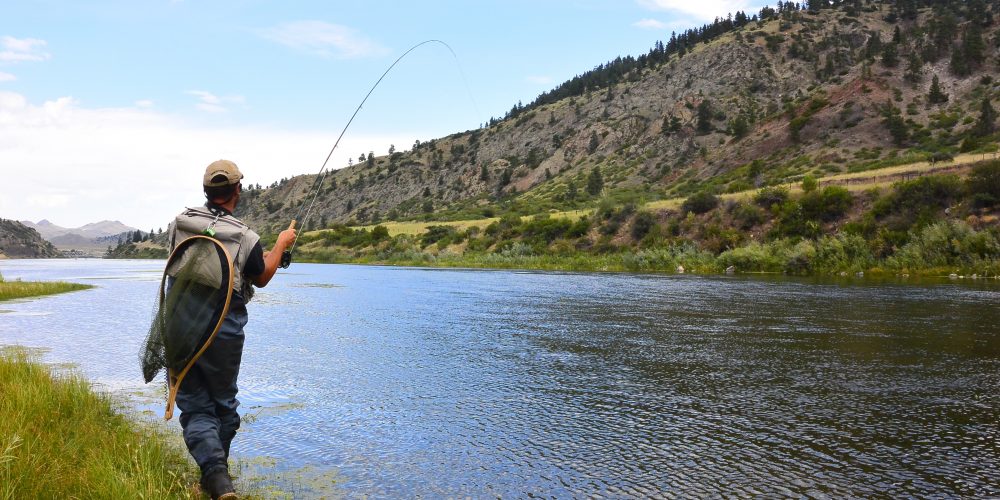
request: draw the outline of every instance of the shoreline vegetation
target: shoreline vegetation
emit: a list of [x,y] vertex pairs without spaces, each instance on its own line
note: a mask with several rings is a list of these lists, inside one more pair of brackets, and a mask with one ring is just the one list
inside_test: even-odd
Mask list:
[[544,214],[528,217],[511,215],[483,221],[481,225],[432,223],[403,232],[392,224],[362,227],[338,225],[300,235],[298,262],[544,270],[715,273],[777,273],[793,275],[891,275],[995,277],[1000,275],[1000,160],[976,163],[964,178],[952,173],[928,175],[858,191],[806,177],[798,188],[767,187],[727,200],[708,192],[693,194],[675,208],[654,209],[604,200],[592,213]]
[[0,301],[22,298],[27,298],[68,292],[89,289],[94,287],[91,285],[62,282],[23,282],[19,280],[11,281],[5,281],[1,273],[0,276]]
[[111,498],[202,498],[196,488],[197,472],[180,447],[171,444],[162,431],[126,415],[111,397],[93,392],[86,381],[74,375],[55,375],[46,367],[37,363],[25,348],[7,348],[0,351],[0,425],[0,498],[84,498],[98,496]]
[[[773,186],[720,196],[706,190],[681,199],[640,204],[605,197],[592,209],[524,216],[516,214],[472,220],[441,222],[399,221],[375,225],[335,224],[300,235],[296,261],[430,267],[608,272],[720,274],[725,273],[761,273],[803,275],[886,275],[997,277],[1000,271],[1000,160],[967,161],[957,173],[952,166],[913,165],[866,172],[876,181],[861,185],[841,185],[842,178],[805,176],[800,184]],[[270,244],[275,235],[263,235],[263,243]]]

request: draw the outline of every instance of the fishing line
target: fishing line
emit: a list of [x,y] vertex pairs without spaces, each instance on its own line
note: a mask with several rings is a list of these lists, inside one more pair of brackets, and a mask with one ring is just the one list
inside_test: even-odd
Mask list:
[[[386,76],[399,62],[416,49],[426,44],[435,43],[442,45],[450,52],[455,60],[464,84],[477,114],[479,114],[478,108],[457,55],[451,47],[444,41],[435,39],[429,39],[414,45],[396,59],[384,72],[372,86],[352,114],[327,155],[315,179],[312,187],[313,195],[304,212],[301,207],[294,220],[301,220],[301,227],[304,232],[308,219],[326,176],[330,171],[327,167],[329,161],[347,130],[368,99]],[[291,255],[297,243],[297,239],[289,249],[282,254],[281,266],[286,269],[291,262]]]

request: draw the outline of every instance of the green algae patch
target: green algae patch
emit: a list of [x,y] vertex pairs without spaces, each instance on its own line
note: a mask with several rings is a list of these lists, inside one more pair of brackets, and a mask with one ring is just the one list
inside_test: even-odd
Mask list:
[[197,472],[187,458],[184,450],[168,439],[163,430],[121,413],[119,404],[107,395],[95,393],[83,379],[71,374],[54,375],[52,370],[35,362],[31,352],[25,349],[7,348],[0,351],[0,413],[4,418],[0,419],[0,498],[201,498],[197,488]]

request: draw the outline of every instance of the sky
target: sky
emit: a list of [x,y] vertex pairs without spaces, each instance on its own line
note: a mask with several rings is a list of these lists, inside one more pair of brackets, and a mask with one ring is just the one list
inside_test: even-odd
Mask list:
[[517,102],[528,103],[560,83],[618,56],[642,54],[669,35],[736,11],[757,12],[764,2],[749,0],[465,0],[399,1],[129,0],[107,1],[51,0],[0,0],[0,201],[0,218],[50,222],[68,228],[93,222],[112,219],[140,229],[163,228],[184,207],[203,203],[200,181],[206,165],[222,157],[236,162],[245,175],[244,184],[270,184],[285,177],[318,172],[335,140],[372,85],[399,56],[425,39],[445,41],[421,45],[398,63],[375,90],[348,129],[328,165],[340,169],[361,154],[385,155],[391,145],[401,152],[422,141],[480,127],[492,117],[501,117]]

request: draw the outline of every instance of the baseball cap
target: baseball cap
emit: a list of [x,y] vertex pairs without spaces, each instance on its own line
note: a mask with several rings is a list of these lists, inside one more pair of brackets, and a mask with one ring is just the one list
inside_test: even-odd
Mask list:
[[[220,159],[210,164],[206,169],[203,180],[203,187],[217,187],[236,184],[244,177],[238,168],[236,164],[231,161]],[[225,180],[213,182],[218,176],[224,176]]]

